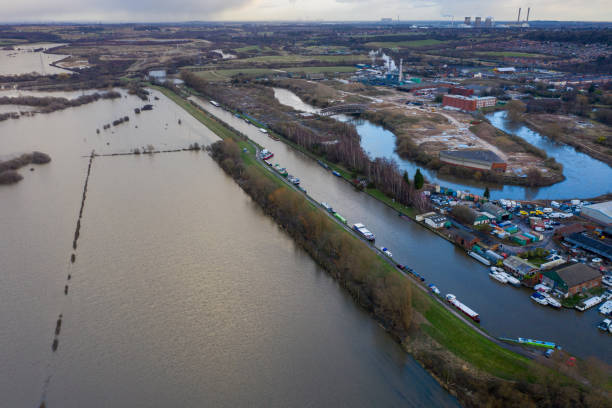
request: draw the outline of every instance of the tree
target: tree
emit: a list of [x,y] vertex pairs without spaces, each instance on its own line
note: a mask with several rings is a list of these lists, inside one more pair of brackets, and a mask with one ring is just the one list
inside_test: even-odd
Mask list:
[[522,102],[517,100],[513,100],[506,104],[509,119],[516,122],[521,120],[523,114],[526,110],[526,105]]
[[406,171],[404,171],[403,176],[403,178],[407,185],[410,186],[410,182],[408,172]]
[[486,199],[490,199],[490,192],[488,187],[486,187],[486,188],[483,195]]
[[420,171],[420,169],[417,169],[417,170],[414,177],[414,188],[418,190],[419,190],[423,187],[424,183],[424,178]]

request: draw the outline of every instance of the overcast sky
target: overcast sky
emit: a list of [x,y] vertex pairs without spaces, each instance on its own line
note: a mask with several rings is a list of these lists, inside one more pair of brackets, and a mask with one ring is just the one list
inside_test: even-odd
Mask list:
[[140,22],[161,21],[278,20],[323,20],[327,21],[350,20],[378,20],[383,17],[398,17],[402,20],[450,20],[450,15],[454,15],[456,20],[462,20],[464,16],[492,16],[496,21],[516,19],[518,8],[523,6],[523,13],[531,6],[530,20],[561,20],[612,21],[612,0],[506,0],[502,1],[490,0],[0,0],[0,21],[6,22],[41,21],[87,21],[116,22],[136,21]]

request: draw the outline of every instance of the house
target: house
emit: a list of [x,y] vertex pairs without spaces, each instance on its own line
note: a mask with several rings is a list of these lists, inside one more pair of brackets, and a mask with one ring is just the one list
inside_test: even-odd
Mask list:
[[471,250],[473,246],[479,242],[479,239],[474,235],[467,231],[460,229],[455,229],[451,231],[451,236],[454,242],[462,247],[467,250]]
[[507,257],[503,262],[504,267],[510,272],[516,275],[522,276],[526,276],[530,275],[538,270],[536,266],[521,258],[515,255]]
[[446,217],[442,215],[437,214],[426,217],[424,220],[425,224],[429,225],[431,227],[436,229],[443,228],[449,226],[451,224],[447,217]]
[[490,214],[494,216],[498,223],[500,222],[508,220],[512,218],[512,214],[500,207],[494,204],[488,202],[481,205],[481,210]]
[[571,296],[591,288],[601,286],[602,276],[599,271],[581,263],[576,263],[571,265],[542,272],[542,283],[543,283],[563,293],[567,296]]

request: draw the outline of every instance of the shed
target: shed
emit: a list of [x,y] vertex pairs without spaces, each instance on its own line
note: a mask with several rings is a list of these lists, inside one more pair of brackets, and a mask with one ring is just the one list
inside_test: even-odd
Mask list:
[[512,214],[500,207],[494,204],[488,202],[481,205],[481,210],[488,213],[493,215],[498,222],[504,221],[508,220],[512,218]]
[[467,231],[460,229],[455,229],[451,231],[451,236],[454,242],[462,247],[467,250],[469,250],[480,240],[476,236]]

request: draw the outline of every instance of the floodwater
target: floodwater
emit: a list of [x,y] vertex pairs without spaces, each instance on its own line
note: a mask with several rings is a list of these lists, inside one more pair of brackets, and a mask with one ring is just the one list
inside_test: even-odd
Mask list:
[[[1,403],[11,407],[37,407],[43,397],[48,407],[117,406],[169,407],[239,406],[458,406],[456,401],[421,368],[328,276],[203,152],[183,152],[152,155],[96,157],[93,161],[75,264],[69,264],[74,231],[90,150],[100,153],[123,152],[150,142],[157,147],[180,148],[196,141],[204,145],[216,141],[217,137],[158,92],[153,112],[133,113],[143,102],[132,96],[112,101],[102,101],[64,111],[0,123],[0,153],[15,154],[36,149],[51,154],[52,163],[19,170],[25,179],[14,185],[0,187],[0,326]],[[98,135],[95,128],[126,114],[131,121]],[[64,315],[57,352],[50,351],[57,315]],[[69,284],[68,295],[64,295],[64,284]]]
[[[592,198],[612,191],[612,168],[606,164],[576,150],[572,147],[555,143],[524,126],[513,126],[505,120],[505,112],[502,111],[487,115],[493,126],[510,133],[516,134],[538,147],[546,151],[548,155],[564,165],[565,180],[551,186],[537,188],[508,185],[503,186],[487,183],[480,183],[461,180],[450,176],[442,177],[433,171],[421,168],[422,173],[431,182],[455,189],[481,194],[488,185],[493,199],[502,198],[524,200],[539,199]],[[334,118],[354,124],[360,136],[363,149],[372,157],[385,157],[395,160],[400,170],[409,172],[411,178],[419,167],[415,162],[401,158],[395,151],[395,135],[382,127],[366,120],[358,119],[344,115],[338,115]],[[297,95],[285,89],[275,88],[275,95],[280,102],[301,111],[313,113],[318,109],[303,102]],[[583,180],[590,180],[586,184]]]
[[349,224],[363,222],[376,236],[376,245],[389,248],[397,262],[410,266],[425,277],[428,283],[435,283],[443,294],[452,293],[481,315],[481,326],[494,336],[515,338],[524,337],[557,342],[565,349],[580,356],[596,356],[612,363],[612,355],[609,351],[611,338],[597,329],[596,324],[603,319],[595,309],[582,313],[572,310],[556,310],[533,303],[529,298],[531,293],[526,289],[499,284],[488,277],[488,269],[452,244],[412,221],[400,219],[394,210],[368,195],[358,192],[348,183],[332,175],[307,156],[292,149],[280,141],[275,141],[223,109],[214,107],[206,101],[198,100],[201,106],[275,154],[271,161],[286,167],[290,173],[300,178],[302,187],[318,202],[326,202],[348,220]]
[[41,47],[44,50],[66,44],[42,43],[39,44],[33,44],[15,45],[13,50],[0,50],[0,75],[17,75],[31,73],[33,72],[44,75],[49,75],[63,73],[70,73],[71,71],[49,65],[67,57],[69,55],[53,54],[47,54],[42,51],[33,51]]

